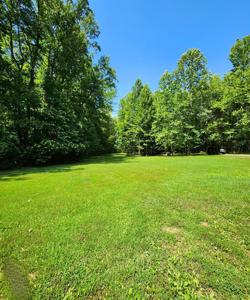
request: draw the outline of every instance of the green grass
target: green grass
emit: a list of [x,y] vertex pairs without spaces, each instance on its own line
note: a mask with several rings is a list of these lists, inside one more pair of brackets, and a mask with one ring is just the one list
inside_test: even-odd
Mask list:
[[8,298],[12,289],[14,293],[24,293],[25,279],[28,278],[29,292],[34,299],[249,299],[250,291],[249,272],[249,209],[250,187],[250,159],[246,157],[208,156],[173,157],[126,157],[122,155],[114,155],[89,159],[82,163],[38,168],[28,168],[0,173],[1,227],[2,231],[1,242],[1,287],[3,299]]

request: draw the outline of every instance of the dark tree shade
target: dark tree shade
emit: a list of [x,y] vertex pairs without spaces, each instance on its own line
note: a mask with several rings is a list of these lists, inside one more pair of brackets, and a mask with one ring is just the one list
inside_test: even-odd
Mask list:
[[109,66],[109,61],[107,57],[101,57],[98,63],[94,63],[94,54],[101,49],[96,41],[99,31],[92,12],[88,5],[88,1],[82,0],[72,2],[60,0],[51,1],[33,0],[0,0],[1,17],[0,22],[0,164],[2,168],[18,164],[39,164],[77,159],[82,156],[95,153],[102,153],[110,150],[109,134],[113,123],[111,119],[111,99],[114,95],[115,85],[115,73]]

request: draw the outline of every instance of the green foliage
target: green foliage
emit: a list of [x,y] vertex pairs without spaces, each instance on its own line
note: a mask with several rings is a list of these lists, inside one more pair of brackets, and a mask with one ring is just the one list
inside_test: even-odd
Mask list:
[[230,58],[231,63],[233,64],[234,70],[240,69],[244,70],[249,69],[250,65],[250,36],[246,36],[241,40],[238,39],[235,44],[231,49],[229,58]]
[[237,40],[236,44],[232,48],[230,54],[230,59],[233,64],[233,70],[225,76],[223,82],[217,79],[217,82],[212,82],[210,89],[212,89],[212,118],[213,119],[209,126],[210,135],[209,135],[210,139],[225,147],[230,151],[239,152],[250,152],[250,66],[249,62],[250,52],[250,37],[248,36],[241,40]]
[[[138,81],[130,94],[122,100],[117,125],[118,144],[123,152],[131,153],[144,154],[146,149],[151,149],[145,153],[150,154],[161,152],[170,153],[179,152],[188,154],[203,151],[210,153],[217,153],[221,147],[225,148],[229,151],[240,152],[250,152],[250,69],[249,62],[250,52],[249,35],[241,40],[237,40],[230,53],[230,58],[234,68],[223,79],[209,73],[206,67],[206,60],[203,54],[197,49],[191,49],[182,55],[175,70],[171,73],[165,72],[160,80],[158,89],[155,93],[150,95],[150,101],[144,101],[140,94],[142,83]],[[148,124],[144,131],[144,119]]]
[[155,109],[156,113],[155,116],[155,120],[153,124],[153,129],[158,150],[166,152],[169,151],[173,153],[176,147],[177,138],[180,143],[179,133],[179,129],[180,121],[177,117],[177,104],[178,106],[177,97],[179,96],[178,92],[177,83],[173,74],[165,72],[160,80],[159,85],[159,90],[155,93],[154,102]]
[[167,275],[169,289],[171,294],[171,298],[173,299],[194,300],[210,299],[212,300],[212,297],[206,297],[201,295],[202,293],[198,290],[200,289],[199,284],[199,282],[195,275],[196,274],[190,274],[183,272],[184,265],[182,260],[178,259],[179,258],[174,256],[169,259],[168,264],[168,277]]
[[107,142],[111,124],[111,99],[114,94],[115,73],[109,66],[109,61],[108,57],[102,57],[95,63],[95,53],[101,49],[96,41],[99,31],[92,12],[87,1],[81,0],[73,2],[60,0],[52,1],[10,1],[6,0],[0,2],[1,17],[0,28],[0,120],[0,164],[14,165],[13,158],[24,163],[43,163],[76,159],[80,156],[92,153],[106,152],[110,146]]
[[118,148],[125,152],[132,154],[140,154],[147,155],[153,153],[154,145],[154,138],[152,130],[152,126],[154,119],[155,112],[153,102],[153,96],[148,86],[143,86],[141,81],[137,80],[131,92],[125,98],[121,100],[120,108],[117,125],[118,137]]

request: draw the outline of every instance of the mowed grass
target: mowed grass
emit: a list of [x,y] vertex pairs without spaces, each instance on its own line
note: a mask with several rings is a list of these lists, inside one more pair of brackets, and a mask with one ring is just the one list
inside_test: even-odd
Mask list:
[[0,172],[1,231],[1,298],[11,299],[10,292],[23,293],[24,280],[28,277],[29,293],[33,299],[249,299],[250,291],[249,270],[249,234],[250,158],[242,156],[135,157],[127,157],[123,155],[113,155],[89,159],[82,163],[36,168],[24,168],[19,170]]

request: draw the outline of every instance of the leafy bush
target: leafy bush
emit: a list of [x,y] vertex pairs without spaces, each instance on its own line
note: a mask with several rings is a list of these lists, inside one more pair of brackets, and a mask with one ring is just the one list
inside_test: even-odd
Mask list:
[[38,165],[50,163],[56,163],[68,161],[72,161],[76,160],[80,157],[86,153],[86,146],[81,143],[63,142],[52,140],[42,140],[41,142],[36,144],[28,149],[27,154],[27,160],[30,160],[31,163]]

